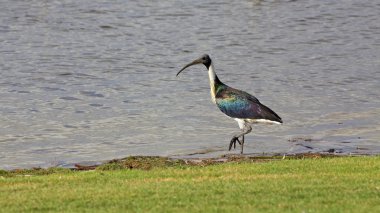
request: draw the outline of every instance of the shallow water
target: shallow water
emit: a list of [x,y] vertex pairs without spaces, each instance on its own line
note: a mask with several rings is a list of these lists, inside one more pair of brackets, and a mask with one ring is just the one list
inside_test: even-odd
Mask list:
[[213,156],[232,152],[226,152],[231,136],[238,130],[237,123],[225,116],[211,103],[206,69],[201,66],[189,68],[178,78],[174,75],[184,65],[205,53],[210,54],[215,64],[217,74],[222,81],[230,86],[248,91],[279,114],[284,119],[284,125],[278,126],[257,125],[246,138],[246,154],[266,154],[312,152],[330,152],[346,154],[375,154],[380,152],[380,2],[367,0],[323,2],[309,1],[140,1],[136,2],[116,1],[9,1],[0,1],[0,109],[1,113],[0,132],[0,170],[22,167],[63,165],[83,161],[98,161],[133,155],[187,156],[195,153],[199,156]]

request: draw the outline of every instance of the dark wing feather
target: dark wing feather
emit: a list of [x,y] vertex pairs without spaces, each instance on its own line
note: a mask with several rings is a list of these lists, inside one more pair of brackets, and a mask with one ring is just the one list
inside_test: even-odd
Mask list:
[[219,109],[224,113],[229,116],[233,118],[250,119],[264,119],[277,122],[282,123],[282,119],[273,111],[269,108],[259,102],[257,98],[243,91],[238,90],[230,87],[226,87],[217,91],[216,96],[216,103]]

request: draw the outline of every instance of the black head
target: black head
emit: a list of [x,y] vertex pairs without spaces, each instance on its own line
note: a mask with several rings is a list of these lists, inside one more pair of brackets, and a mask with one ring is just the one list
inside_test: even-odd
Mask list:
[[177,76],[185,69],[188,67],[192,66],[193,65],[200,64],[204,64],[208,70],[209,66],[210,68],[211,62],[211,57],[210,59],[209,55],[205,54],[204,55],[190,63],[184,66],[177,74]]

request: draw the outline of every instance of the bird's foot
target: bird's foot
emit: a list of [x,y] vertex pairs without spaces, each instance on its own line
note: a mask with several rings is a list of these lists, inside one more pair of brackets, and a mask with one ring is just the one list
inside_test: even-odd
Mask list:
[[233,137],[230,142],[229,148],[229,152],[231,149],[233,145],[235,150],[236,147],[236,142],[238,142],[240,146],[242,144],[238,138],[239,137]]

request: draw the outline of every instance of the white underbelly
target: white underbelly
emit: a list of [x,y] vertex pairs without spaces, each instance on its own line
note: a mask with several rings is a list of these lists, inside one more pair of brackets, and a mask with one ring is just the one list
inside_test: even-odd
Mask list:
[[246,119],[234,118],[238,123],[240,129],[242,129],[247,125],[258,123],[267,124],[282,124],[278,122],[265,119]]

